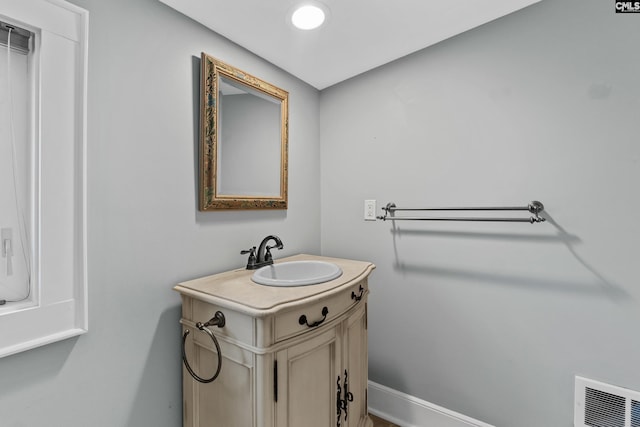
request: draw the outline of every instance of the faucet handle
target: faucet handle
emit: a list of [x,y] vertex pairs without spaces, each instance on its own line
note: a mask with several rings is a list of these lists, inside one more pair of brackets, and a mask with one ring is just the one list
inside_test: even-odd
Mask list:
[[265,260],[263,260],[267,262],[273,260],[271,252],[271,249],[276,248],[280,250],[283,249],[283,245],[281,244],[275,244],[277,245],[269,246],[267,244],[265,254]]
[[272,262],[273,260],[272,255],[270,251],[270,250],[272,247],[267,246],[266,248],[264,260],[266,262]]
[[256,259],[255,254],[256,247],[255,246],[247,250],[241,250],[240,254],[244,255],[245,254],[249,254],[249,256],[247,264],[247,269],[251,269],[255,268],[256,263]]

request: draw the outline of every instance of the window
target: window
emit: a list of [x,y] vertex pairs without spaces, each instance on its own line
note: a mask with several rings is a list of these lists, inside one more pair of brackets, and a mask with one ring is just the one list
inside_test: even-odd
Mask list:
[[[7,300],[0,307],[0,357],[8,355],[84,333],[87,329],[86,216],[86,92],[88,12],[63,0],[40,0],[35,3],[18,0],[4,0],[0,21],[27,34],[27,53],[9,56],[13,73],[0,73],[0,85],[7,85],[6,79],[12,78],[13,96],[18,111],[14,115],[16,161],[10,164],[17,171],[18,203],[11,202],[22,209],[24,222],[5,213],[6,226],[0,223],[4,237],[2,246],[10,257],[0,258],[5,265],[0,270],[0,278],[10,276],[16,280],[0,288],[0,301]],[[7,55],[6,40],[0,33],[0,55]]]

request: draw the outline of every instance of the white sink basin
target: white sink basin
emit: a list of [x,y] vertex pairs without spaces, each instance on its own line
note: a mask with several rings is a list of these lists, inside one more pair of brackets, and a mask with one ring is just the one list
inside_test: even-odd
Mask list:
[[312,285],[329,281],[341,276],[342,272],[341,268],[337,265],[329,262],[308,260],[309,261],[297,261],[285,262],[262,267],[254,272],[252,276],[252,281],[261,285],[287,287]]

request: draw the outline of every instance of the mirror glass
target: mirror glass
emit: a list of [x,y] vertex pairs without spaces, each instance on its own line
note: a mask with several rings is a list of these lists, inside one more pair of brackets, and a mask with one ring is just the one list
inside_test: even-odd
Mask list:
[[201,152],[200,209],[204,211],[218,209],[287,209],[288,96],[287,92],[203,53],[202,58]]
[[281,131],[281,109],[279,100],[264,94],[222,76],[219,81],[218,100],[218,126],[219,132],[217,160],[218,164],[217,195],[229,195],[277,197],[280,195],[280,177],[281,161],[280,157]]

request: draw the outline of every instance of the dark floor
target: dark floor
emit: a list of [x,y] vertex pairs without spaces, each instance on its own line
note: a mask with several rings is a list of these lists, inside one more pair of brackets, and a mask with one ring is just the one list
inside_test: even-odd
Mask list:
[[372,419],[373,423],[373,427],[399,427],[399,426],[375,416],[370,414],[370,418]]

